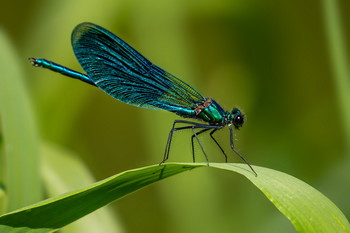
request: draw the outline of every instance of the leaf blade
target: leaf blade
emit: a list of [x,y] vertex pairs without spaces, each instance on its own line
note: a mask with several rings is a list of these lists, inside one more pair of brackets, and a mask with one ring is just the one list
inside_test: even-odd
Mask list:
[[234,164],[234,166],[231,164],[211,163],[211,167],[238,172],[247,178],[264,193],[264,194],[276,207],[276,208],[290,220],[298,232],[350,232],[350,227],[349,222],[337,206],[321,193],[317,190],[304,182],[294,177],[282,172],[266,168],[254,166],[258,173],[258,177],[255,177],[244,165]]
[[127,171],[118,174],[89,186],[89,187],[48,199],[38,203],[16,211],[4,215],[0,217],[0,230],[2,230],[1,226],[11,226],[15,228],[24,227],[32,228],[32,231],[45,228],[49,232],[55,229],[58,229],[95,210],[109,203],[150,184],[168,177],[203,165],[188,166],[186,165],[166,165],[160,166],[156,165]]
[[0,167],[4,169],[4,186],[6,187],[7,201],[7,210],[13,210],[41,200],[41,185],[39,171],[39,138],[31,106],[30,99],[27,89],[23,80],[24,76],[21,67],[21,62],[17,55],[17,52],[11,42],[6,32],[0,26],[0,73],[0,123],[2,127],[3,145],[4,145],[3,162]]
[[[32,232],[51,232],[109,203],[150,184],[179,173],[200,167],[206,167],[206,163],[198,163],[194,164],[184,163],[171,163],[161,166],[156,165],[127,171],[113,176],[89,186],[83,189],[56,197],[8,214],[0,217],[0,231],[4,227],[28,227],[32,229]],[[284,173],[270,169],[256,166],[254,168],[258,174],[257,178],[245,164],[210,163],[210,167],[239,173],[247,178],[264,193],[267,198],[290,220],[298,232],[350,232],[350,225],[347,219],[338,208],[331,201],[318,191],[304,182],[296,178]],[[49,212],[53,210],[60,214],[54,216]],[[40,211],[40,216],[34,213]],[[39,219],[35,223],[35,218]],[[63,208],[61,205],[63,201]]]

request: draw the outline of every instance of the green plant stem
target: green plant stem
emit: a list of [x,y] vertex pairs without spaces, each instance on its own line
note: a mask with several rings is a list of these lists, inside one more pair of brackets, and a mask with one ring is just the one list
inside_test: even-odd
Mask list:
[[350,156],[350,106],[349,102],[350,98],[350,87],[349,78],[350,78],[348,66],[349,64],[346,53],[346,47],[344,41],[344,37],[342,33],[341,26],[339,11],[338,6],[338,1],[330,0],[323,0],[323,6],[326,34],[328,39],[329,49],[334,76],[336,91],[339,105],[342,116],[341,116],[343,123],[344,127],[345,141],[348,142],[346,146],[346,154]]
[[[0,69],[1,73],[0,78],[0,121],[2,128],[4,151],[3,157],[4,163],[0,165],[4,170],[4,185],[8,201],[7,205],[9,210],[17,209],[41,199],[41,181],[39,173],[39,149],[38,145],[39,138],[26,87],[23,82],[23,74],[21,71],[21,60],[16,56],[16,52],[5,32],[0,29]],[[22,63],[26,63],[25,58]]]

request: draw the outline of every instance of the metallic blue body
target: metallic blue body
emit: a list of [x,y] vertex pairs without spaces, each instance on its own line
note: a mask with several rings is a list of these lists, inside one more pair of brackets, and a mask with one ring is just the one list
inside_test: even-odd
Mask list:
[[60,65],[51,61],[49,61],[45,59],[41,59],[29,58],[29,59],[35,67],[36,66],[46,68],[51,70],[73,78],[78,79],[85,82],[95,86],[94,82],[86,75],[70,69],[66,67]]
[[201,105],[205,98],[197,91],[186,83],[152,63],[138,52],[117,36],[105,29],[92,23],[82,23],[75,28],[72,34],[71,40],[74,52],[79,62],[87,75],[75,71],[44,59],[30,59],[35,66],[40,66],[83,81],[96,86],[111,96],[122,102],[139,107],[151,109],[164,110],[173,112],[183,117],[202,120],[212,125],[224,125],[228,123],[227,119],[233,119],[229,112],[223,110],[217,102],[213,101],[211,105],[204,108],[198,115],[195,111],[196,106]]
[[198,117],[204,121],[205,121],[212,125],[224,125],[229,123],[230,122],[231,122],[232,115],[228,112],[222,109],[222,108],[215,100],[211,99],[212,102],[211,102],[210,106],[203,108],[203,109],[198,115]]
[[[238,129],[244,122],[244,116],[236,107],[230,112],[225,111],[215,100],[203,97],[200,93],[186,83],[152,63],[116,35],[101,27],[91,23],[81,23],[73,31],[71,38],[72,45],[75,55],[86,74],[83,74],[45,59],[41,59],[29,58],[34,66],[42,67],[85,82],[91,85],[96,86],[114,98],[125,103],[139,107],[150,109],[171,111],[183,117],[197,119],[206,122],[206,124],[182,120],[176,120],[169,134],[163,161],[164,163],[168,158],[173,132],[186,129],[192,129],[193,134],[191,138],[193,158],[195,162],[193,141],[195,137],[208,162],[208,158],[198,138],[199,134],[209,131],[211,137],[223,153],[227,162],[227,156],[222,148],[212,135],[217,131],[227,125],[230,131],[230,144],[233,151],[239,155],[255,174],[256,173],[244,157],[235,150],[234,145],[232,126]],[[176,127],[177,124],[186,124],[189,126]]]

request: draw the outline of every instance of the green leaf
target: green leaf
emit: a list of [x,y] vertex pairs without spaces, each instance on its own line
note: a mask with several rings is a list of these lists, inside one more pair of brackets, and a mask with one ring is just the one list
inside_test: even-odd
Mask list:
[[[74,189],[77,187],[88,186],[96,181],[88,168],[81,159],[79,155],[75,154],[70,151],[51,143],[45,143],[42,147],[42,161],[41,165],[42,171],[42,175],[46,189],[46,193],[50,196],[55,196]],[[123,225],[117,213],[112,210],[111,206],[106,206],[80,219],[62,229],[62,232],[82,232],[86,233],[107,232],[119,233],[124,232]]]
[[294,177],[282,172],[266,168],[254,166],[254,168],[258,174],[256,178],[253,173],[244,166],[235,164],[211,163],[210,166],[213,167],[237,172],[243,175],[247,178],[258,188],[263,192],[266,196],[291,222],[294,226],[297,232],[303,232],[307,233],[316,232],[350,232],[350,224],[338,207],[320,192],[304,182]]
[[62,227],[76,220],[109,203],[150,184],[165,178],[203,165],[169,164],[170,165],[159,166],[157,165],[123,172],[89,186],[89,187],[46,200],[0,217],[0,232],[13,228],[25,228],[20,232],[27,232],[26,230],[33,232],[41,230],[37,232],[49,232]]
[[5,32],[0,28],[0,95],[0,121],[2,128],[4,150],[2,163],[0,168],[4,169],[4,186],[6,190],[8,205],[8,209],[13,210],[26,205],[37,202],[41,199],[41,182],[39,172],[39,148],[38,137],[29,97],[26,87],[23,81],[23,76],[21,64],[27,62],[25,57],[21,62],[16,55],[16,51],[10,41]]
[[[139,189],[155,182],[179,173],[200,167],[206,167],[206,164],[199,163],[195,164],[182,163],[168,164],[160,166],[156,165],[128,171],[118,174],[102,181],[96,183],[86,188],[59,196],[2,216],[0,218],[0,232],[13,232],[21,228],[21,232],[51,232],[62,227],[87,214],[111,202]],[[254,166],[254,168],[258,174],[257,178],[244,164],[211,163],[209,167],[222,169],[239,173],[247,178],[266,195],[266,196],[292,223],[298,232],[350,232],[350,226],[348,221],[339,209],[327,198],[315,189],[303,182],[287,174],[270,169]]]

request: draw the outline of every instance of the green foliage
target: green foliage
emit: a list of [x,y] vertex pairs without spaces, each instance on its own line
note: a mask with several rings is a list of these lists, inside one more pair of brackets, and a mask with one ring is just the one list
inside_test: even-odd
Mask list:
[[[36,126],[35,125],[32,110],[29,101],[29,97],[26,89],[23,83],[23,77],[21,64],[16,56],[17,53],[4,31],[0,29],[0,68],[1,72],[0,79],[0,112],[1,120],[4,151],[3,158],[1,159],[4,163],[0,164],[3,169],[4,182],[6,185],[6,190],[8,198],[7,206],[11,210],[21,207],[40,200],[42,195],[40,183],[39,170],[39,146]],[[30,192],[32,195],[25,195]]]
[[[39,1],[6,1],[2,3],[0,70],[0,212],[5,213],[41,199],[41,195],[53,196],[93,182],[93,176],[101,179],[121,171],[160,161],[169,129],[175,116],[170,113],[137,109],[118,102],[92,87],[47,71],[35,69],[27,62],[27,57],[43,57],[81,71],[70,46],[70,33],[78,23],[89,21],[104,26],[127,41],[153,62],[192,85],[204,95],[214,98],[227,109],[239,105],[247,115],[248,122],[236,136],[236,147],[253,163],[287,172],[307,181],[336,203],[346,216],[350,216],[350,183],[348,179],[350,160],[349,64],[346,31],[350,21],[348,1],[266,1],[220,0],[216,1],[104,0],[88,3],[83,0]],[[213,169],[196,169],[191,175],[183,174],[140,192],[102,210],[113,209],[114,214],[106,213],[115,225],[122,225],[129,232],[204,232],[249,232],[294,232],[293,225],[266,202],[262,201],[264,197],[244,181]],[[64,232],[122,232],[122,230],[105,230],[106,223],[95,217],[96,212],[87,216],[89,220],[79,220],[60,230]],[[175,137],[171,157],[171,161],[190,161],[189,135],[184,133]],[[203,135],[203,142],[211,161],[221,161],[216,152]],[[293,221],[296,217],[285,212],[288,206],[281,205],[280,211]],[[53,145],[43,151],[39,157],[42,140]],[[66,229],[78,223],[84,227],[79,230]],[[82,166],[89,169],[87,180],[83,175]],[[224,144],[227,138],[223,130],[220,140]],[[35,114],[38,127],[33,123],[32,110]],[[308,223],[303,224],[295,229],[303,229]],[[118,211],[124,216],[119,220]],[[36,136],[40,129],[40,141]],[[273,176],[268,183],[278,178]],[[320,221],[321,213],[315,219]],[[44,183],[44,190],[39,186]]]
[[107,204],[154,182],[184,171],[192,169],[201,165],[188,166],[186,165],[168,165],[164,166],[155,166],[132,170],[121,173],[77,191],[66,194],[53,198],[47,200],[4,216],[0,218],[0,222],[3,228],[0,227],[0,232],[10,226],[16,228],[24,228],[33,230],[36,229],[47,229],[48,232],[54,229],[58,229]]
[[[81,162],[77,155],[66,149],[46,143],[42,148],[42,175],[46,190],[48,196],[53,197],[58,195],[75,189],[79,187],[91,185],[95,180],[87,166]],[[117,213],[113,212],[110,206],[108,206],[92,213],[80,220],[75,222],[64,228],[64,232],[82,232],[86,233],[91,232],[111,232],[115,233],[123,231],[123,223],[119,219]]]
[[[135,191],[153,183],[179,173],[201,167],[206,167],[205,164],[180,164],[174,164],[158,165],[131,170],[118,174],[82,189],[58,196],[5,215],[0,218],[0,228],[1,232],[17,232],[20,228],[22,232],[51,232],[62,227],[111,202],[119,199]],[[287,174],[270,169],[259,167],[254,167],[258,174],[257,178],[244,164],[230,164],[214,163],[209,167],[223,169],[241,174],[247,178],[258,188],[263,192],[266,196],[292,223],[298,232],[302,233],[339,232],[350,232],[350,226],[348,221],[339,209],[327,198],[315,189],[303,182]]]

